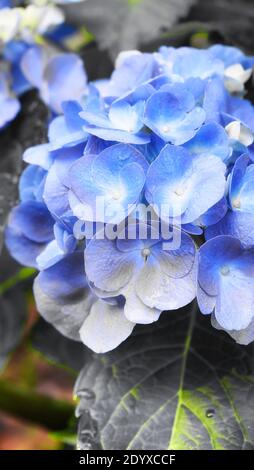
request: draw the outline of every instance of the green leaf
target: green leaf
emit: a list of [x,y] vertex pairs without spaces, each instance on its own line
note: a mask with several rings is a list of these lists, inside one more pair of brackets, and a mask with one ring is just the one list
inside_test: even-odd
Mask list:
[[17,284],[20,282],[24,281],[31,278],[36,272],[35,268],[31,268],[25,267],[26,268],[22,268],[12,276],[4,281],[0,284],[0,295],[2,295],[7,291],[12,288]]
[[65,367],[72,371],[76,376],[86,361],[86,359],[90,354],[89,350],[80,342],[72,340],[64,336],[42,318],[40,318],[33,329],[31,336],[31,341],[32,347],[54,364]]
[[84,26],[95,36],[97,41],[102,49],[108,49],[113,57],[120,51],[124,49],[132,49],[138,46],[154,39],[164,30],[168,31],[177,21],[188,13],[191,7],[198,0],[92,0],[88,0],[79,4],[64,6],[68,21]]
[[254,397],[253,348],[238,345],[224,333],[212,328],[209,318],[200,314],[194,305],[191,311],[190,306],[180,311],[163,313],[161,320],[153,325],[137,327],[133,336],[111,353],[104,355],[92,355],[80,375],[75,388],[75,394],[81,398],[76,412],[80,419],[78,445],[81,449],[97,448],[110,449],[200,450],[205,449],[254,449],[254,409],[252,405]]

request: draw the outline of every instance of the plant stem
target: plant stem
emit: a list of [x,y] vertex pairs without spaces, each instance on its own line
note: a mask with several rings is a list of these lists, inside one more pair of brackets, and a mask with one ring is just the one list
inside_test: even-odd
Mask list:
[[36,273],[36,269],[32,268],[22,268],[14,275],[0,284],[0,295],[2,295],[7,291],[13,287],[20,282],[21,282],[30,278]]

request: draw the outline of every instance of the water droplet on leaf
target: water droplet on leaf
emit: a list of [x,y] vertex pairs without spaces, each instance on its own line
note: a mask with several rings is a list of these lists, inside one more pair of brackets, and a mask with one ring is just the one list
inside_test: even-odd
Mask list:
[[213,418],[215,415],[215,410],[213,409],[207,409],[206,412],[206,417],[209,418]]

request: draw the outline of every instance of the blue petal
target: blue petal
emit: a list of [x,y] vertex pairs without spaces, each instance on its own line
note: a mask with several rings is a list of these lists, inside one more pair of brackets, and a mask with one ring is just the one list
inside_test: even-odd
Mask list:
[[42,96],[55,112],[60,113],[62,112],[62,102],[70,100],[79,100],[84,92],[85,93],[87,80],[82,61],[77,55],[70,53],[66,53],[55,56],[49,60],[44,73],[44,80],[47,86],[47,90],[41,89]]
[[206,293],[202,288],[199,283],[198,281],[197,284],[197,300],[200,311],[205,315],[211,314],[213,312],[216,305],[217,296],[211,296]]
[[246,170],[247,167],[250,162],[250,160],[247,154],[242,154],[236,161],[229,177],[229,193],[231,201],[232,201],[232,199],[236,198],[241,187],[242,181],[244,177]]
[[186,148],[192,153],[198,154],[213,155],[219,157],[224,161],[226,160],[230,152],[229,139],[227,134],[223,127],[216,123],[208,123],[210,124],[203,125],[192,139],[185,143],[184,146]]
[[220,220],[217,224],[212,225],[205,230],[205,236],[207,240],[208,240],[219,235],[230,235],[239,239],[244,247],[246,248],[254,246],[254,215],[238,211],[228,211],[224,218]]
[[113,72],[110,83],[110,87],[109,91],[112,96],[120,96],[126,93],[136,87],[142,84],[152,78],[158,75],[158,66],[152,54],[138,54],[130,56],[124,60],[122,64]]
[[192,235],[202,235],[203,233],[203,232],[202,228],[197,225],[191,224],[183,224],[181,228],[182,228],[182,230]]
[[[71,189],[83,204],[89,205],[93,212],[94,221],[104,221],[104,219],[116,223],[126,217],[126,211],[130,209],[130,205],[137,202],[143,187],[148,164],[142,154],[132,147],[127,145],[118,144],[104,150],[97,156],[85,156],[74,163],[70,170],[70,179]],[[104,206],[103,214],[96,214],[96,204],[98,196],[103,198]]]
[[162,149],[165,145],[165,142],[159,137],[155,134],[153,132],[150,136],[151,141],[148,144],[140,146],[136,146],[136,147],[145,157],[149,164],[150,163],[156,159]]
[[45,179],[47,172],[42,168],[36,165],[30,165],[25,168],[20,178],[19,185],[19,190],[20,198],[22,202],[33,200],[42,201],[42,195],[44,187]]
[[74,146],[81,142],[86,142],[87,136],[81,128],[75,129],[71,128],[71,129],[68,128],[65,116],[58,116],[50,123],[48,131],[49,145],[50,150],[56,150],[64,146]]
[[188,108],[184,109],[179,96],[178,99],[175,95],[168,92],[159,91],[154,94],[148,99],[145,110],[144,119],[144,123],[160,137],[166,142],[170,142],[176,145],[180,145],[193,137],[198,129],[203,123],[205,118],[205,114],[202,108],[198,107],[191,109]]
[[222,76],[224,71],[224,67],[223,62],[215,57],[208,51],[187,47],[182,47],[178,49],[177,48],[176,52],[173,65],[173,73],[177,74],[186,79],[190,77],[197,77],[202,79],[206,79],[213,76],[218,75]]
[[15,118],[18,113],[20,109],[20,104],[18,100],[14,98],[7,98],[3,100],[1,100],[1,107],[0,124],[0,128],[4,127],[7,124]]
[[66,256],[62,261],[39,273],[38,278],[37,277],[40,288],[50,297],[54,299],[61,300],[74,296],[81,289],[87,286],[84,268],[83,252],[76,252]]
[[222,199],[209,209],[199,218],[199,222],[203,227],[207,227],[211,225],[215,224],[221,220],[225,215],[228,209],[227,202],[226,198],[224,196]]
[[63,252],[68,253],[74,252],[77,244],[77,240],[73,236],[71,227],[67,226],[67,224],[58,222],[54,225],[54,233],[58,246]]
[[228,99],[228,103],[227,112],[235,118],[234,120],[239,120],[246,126],[254,132],[254,111],[253,106],[250,101],[249,101],[245,99],[233,96]]
[[5,230],[5,243],[7,247],[13,258],[21,264],[29,267],[33,267],[37,268],[37,264],[36,259],[37,257],[45,247],[45,243],[37,243],[26,238],[18,228],[14,228],[8,225]]
[[224,45],[219,44],[215,44],[208,49],[210,53],[212,53],[213,56],[222,60],[225,66],[225,67],[229,67],[231,65],[239,63],[242,63],[245,57],[242,51],[239,49],[235,47]]
[[88,244],[85,251],[85,268],[89,281],[95,284],[98,288],[109,292],[113,291],[117,291],[125,286],[130,280],[133,274],[136,264],[136,252],[125,252],[118,250],[118,249],[114,240],[108,240],[105,238],[102,240],[97,239],[96,235]]
[[206,122],[215,121],[220,122],[220,113],[226,110],[228,95],[225,89],[224,84],[222,80],[217,78],[208,81],[206,85],[203,102],[203,108],[206,113]]
[[139,145],[146,144],[150,142],[150,138],[149,134],[143,133],[142,132],[135,134],[130,132],[119,130],[112,129],[108,128],[98,128],[94,126],[84,125],[83,128],[84,131],[105,140],[119,142],[128,144],[135,144]]
[[74,162],[83,156],[84,152],[84,143],[75,146],[69,147],[64,147],[61,149],[55,150],[52,154],[54,158],[54,162],[51,168],[55,168],[57,175],[60,180],[64,185],[69,186],[69,176],[68,178],[69,169]]
[[53,165],[46,178],[44,191],[43,196],[45,202],[47,206],[51,213],[55,216],[62,217],[68,212],[70,208],[68,198],[68,189],[60,180],[57,173],[55,166]]
[[239,157],[236,162],[230,176],[229,194],[230,202],[231,206],[233,210],[237,210],[248,213],[254,214],[254,204],[253,200],[254,196],[254,187],[253,183],[254,179],[254,164],[248,165],[250,161],[248,155],[245,154]]
[[61,217],[69,211],[68,191],[69,185],[69,170],[73,163],[81,157],[83,153],[83,145],[79,145],[75,147],[68,147],[54,152],[55,160],[49,171],[45,182],[44,199],[47,206],[51,212],[59,217]]
[[231,236],[222,235],[209,240],[199,248],[198,281],[200,285],[201,289],[203,289],[208,296],[215,296],[219,294],[219,286],[221,269],[231,264],[233,260],[242,255],[243,249],[240,241]]
[[53,237],[53,227],[54,221],[46,207],[43,203],[36,201],[28,201],[22,203],[18,206],[13,209],[10,215],[9,226],[21,232],[26,237],[30,240],[40,243],[46,242],[50,241]]
[[[146,197],[149,203],[156,206],[154,208],[160,217],[166,220],[169,217],[175,217],[182,216],[182,223],[189,223],[193,222],[215,204],[223,197],[226,183],[224,175],[225,171],[225,166],[220,159],[211,155],[207,156],[196,156],[191,154],[182,147],[175,147],[168,144],[161,152],[157,159],[150,165],[147,176],[146,189]],[[168,212],[163,214],[162,210]]]
[[82,107],[77,101],[64,101],[62,104],[62,108],[65,116],[66,124],[69,130],[73,132],[81,130],[83,122],[82,118],[79,115],[83,108]]
[[42,48],[38,46],[33,46],[28,49],[23,56],[21,60],[21,69],[23,73],[26,78],[34,87],[39,88],[42,86],[43,76],[43,72],[46,61],[46,57],[44,52]]

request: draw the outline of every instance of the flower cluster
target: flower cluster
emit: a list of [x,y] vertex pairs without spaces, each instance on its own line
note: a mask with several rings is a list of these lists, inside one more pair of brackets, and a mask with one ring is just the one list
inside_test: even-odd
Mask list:
[[[0,129],[4,127],[15,118],[20,109],[19,97],[25,92],[32,88],[36,88],[39,92],[40,96],[55,115],[62,112],[61,105],[62,101],[72,99],[78,100],[85,90],[86,84],[86,76],[81,59],[73,53],[59,53],[57,46],[58,40],[68,34],[68,28],[64,23],[64,16],[62,10],[55,6],[46,2],[40,5],[32,4],[25,7],[12,8],[11,2],[3,0],[0,4],[0,103],[1,107],[0,122]],[[47,42],[47,35],[53,34],[53,41]]]
[[[90,83],[82,98],[68,100],[63,89],[61,104],[57,95],[58,83],[52,81],[52,93],[43,87],[42,95],[57,101],[63,112],[49,124],[48,143],[28,149],[23,156],[28,164],[20,180],[20,203],[11,213],[6,233],[6,243],[13,256],[21,263],[39,269],[34,288],[39,311],[63,333],[75,339],[80,339],[95,351],[104,352],[115,347],[128,337],[136,323],[151,323],[158,319],[162,311],[178,309],[188,304],[196,297],[202,314],[212,314],[212,323],[217,328],[225,330],[239,342],[246,344],[254,339],[254,112],[252,104],[245,97],[245,85],[251,77],[254,58],[247,57],[239,50],[230,46],[215,45],[206,50],[184,47],[180,48],[162,47],[157,53],[123,52],[118,57],[111,78]],[[73,66],[73,84],[77,85]]]

